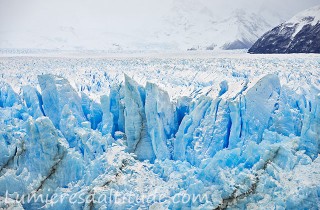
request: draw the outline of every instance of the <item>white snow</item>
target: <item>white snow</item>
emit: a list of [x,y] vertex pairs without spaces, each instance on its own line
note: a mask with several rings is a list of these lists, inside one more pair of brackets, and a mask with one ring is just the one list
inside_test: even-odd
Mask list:
[[294,26],[296,25],[295,31],[291,38],[293,38],[298,34],[305,25],[309,24],[313,26],[320,22],[320,5],[318,5],[303,11],[292,17],[291,19],[284,23],[285,24]]

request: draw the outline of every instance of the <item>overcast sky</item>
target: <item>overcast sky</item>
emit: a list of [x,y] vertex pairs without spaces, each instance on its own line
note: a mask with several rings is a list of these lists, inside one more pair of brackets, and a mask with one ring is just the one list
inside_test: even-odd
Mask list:
[[[173,0],[0,0],[0,26],[1,30],[8,29],[17,29],[17,27],[35,28],[48,27],[48,25],[66,25],[70,26],[74,25],[88,28],[92,25],[105,25],[111,22],[120,22],[118,23],[128,22],[128,28],[132,22],[138,22],[147,19],[157,18],[166,12],[172,5]],[[222,0],[218,1],[212,0],[201,1],[207,3],[208,7],[212,7],[216,11],[221,13],[226,12],[232,8],[242,8],[252,10],[257,10],[266,7],[284,16],[293,15],[299,11],[315,5],[320,4],[320,0]],[[186,0],[185,3],[193,1]],[[181,0],[179,2],[185,2]]]
[[[279,14],[283,19],[287,19],[291,16],[300,11],[315,5],[320,4],[320,0],[124,0],[0,0],[0,34],[0,39],[9,39],[12,34],[22,32],[26,30],[34,34],[41,33],[46,36],[50,36],[51,31],[54,31],[56,27],[73,27],[93,34],[98,33],[101,29],[125,33],[139,28],[143,30],[156,24],[162,18],[172,11],[173,5],[189,5],[190,9],[196,4],[201,3],[218,15],[222,16],[235,9],[243,9],[257,13],[262,9],[266,9],[272,12]],[[48,32],[47,35],[43,32]]]

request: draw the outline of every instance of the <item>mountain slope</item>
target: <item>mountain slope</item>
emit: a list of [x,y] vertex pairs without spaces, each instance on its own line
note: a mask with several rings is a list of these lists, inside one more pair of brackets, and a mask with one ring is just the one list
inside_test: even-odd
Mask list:
[[227,14],[218,16],[205,5],[199,4],[193,9],[183,6],[177,5],[173,7],[173,11],[168,14],[162,23],[163,27],[154,33],[154,36],[167,45],[171,43],[175,43],[177,48],[185,50],[185,49],[194,50],[205,50],[222,49],[226,50],[237,49],[249,49],[257,39],[264,33],[272,27],[270,23],[264,18],[255,13],[248,12],[241,9],[237,9]]
[[[224,24],[221,28],[227,28],[232,26],[235,31],[234,37],[227,40],[225,42],[221,48],[229,50],[230,49],[245,49],[250,48],[257,39],[267,30],[271,27],[269,23],[263,18],[258,15],[253,13],[249,14],[242,10],[238,10],[233,14],[235,14],[231,19]],[[225,29],[225,33],[228,33],[227,29]],[[221,32],[221,37],[224,37]]]
[[288,21],[276,27],[262,36],[248,51],[250,53],[320,53],[320,5],[318,5],[299,13]]

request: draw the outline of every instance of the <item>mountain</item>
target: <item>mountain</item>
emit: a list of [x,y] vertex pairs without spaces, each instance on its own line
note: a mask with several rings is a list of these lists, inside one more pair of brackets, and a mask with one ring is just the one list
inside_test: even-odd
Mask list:
[[199,50],[206,50],[221,49],[225,50],[240,49],[249,49],[253,44],[261,35],[272,27],[265,19],[257,14],[240,9],[237,9],[230,13],[220,16],[213,15],[213,12],[205,5],[191,9],[185,7],[177,6],[178,9],[173,8],[173,10],[178,12],[173,12],[165,19],[163,24],[165,30],[161,29],[156,36],[161,40],[168,43],[176,43],[179,49]]
[[319,5],[306,10],[299,13],[286,22],[281,24],[265,34],[249,49],[248,53],[320,53],[320,5]]

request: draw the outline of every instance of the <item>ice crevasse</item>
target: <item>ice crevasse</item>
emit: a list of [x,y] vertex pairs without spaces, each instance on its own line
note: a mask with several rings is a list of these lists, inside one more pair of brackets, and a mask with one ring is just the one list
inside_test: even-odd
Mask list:
[[[50,209],[111,209],[136,208],[190,209],[196,207],[201,209],[262,207],[279,209],[304,208],[315,209],[320,206],[320,174],[319,170],[320,134],[320,90],[314,89],[307,94],[298,93],[281,84],[277,75],[267,75],[252,83],[247,82],[238,93],[232,93],[225,82],[221,83],[219,95],[215,98],[204,95],[196,98],[183,97],[172,103],[167,92],[149,82],[143,87],[125,74],[124,83],[112,85],[109,95],[102,95],[99,103],[90,99],[84,92],[80,94],[74,90],[67,80],[59,76],[49,74],[38,76],[41,91],[29,86],[21,87],[21,94],[15,93],[8,83],[0,83],[0,207],[6,208],[12,206],[23,209],[41,208]],[[148,195],[152,192],[161,192],[162,197],[156,201],[145,202],[141,199],[119,203],[113,196],[111,202],[97,203],[84,200],[77,203],[71,203],[66,200],[55,203],[45,203],[38,200],[22,203],[16,195],[45,194],[50,197],[57,193],[70,195],[81,192],[86,196],[110,195],[115,191],[124,197],[128,190],[141,197]],[[208,199],[184,202],[183,198],[185,194],[208,196]],[[310,170],[311,183],[298,175]],[[2,202],[5,196],[10,198],[11,203]]]

